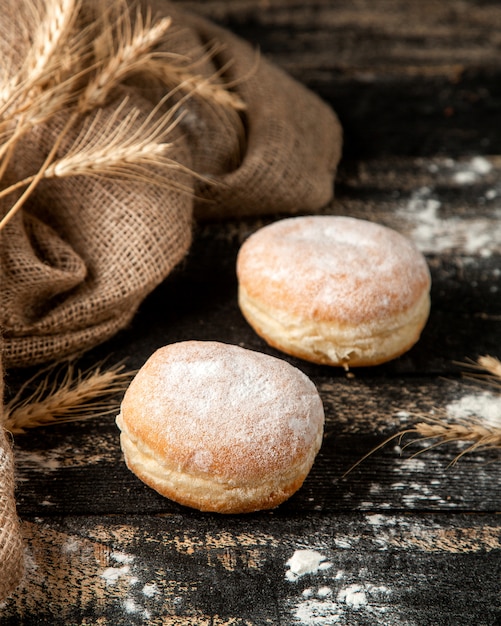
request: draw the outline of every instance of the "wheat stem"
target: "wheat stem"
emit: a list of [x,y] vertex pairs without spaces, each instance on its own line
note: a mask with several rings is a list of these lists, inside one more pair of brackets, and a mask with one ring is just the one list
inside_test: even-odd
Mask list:
[[12,400],[6,404],[2,420],[4,428],[13,434],[25,433],[29,429],[41,426],[80,420],[116,412],[119,404],[112,397],[124,392],[130,382],[133,372],[124,371],[123,365],[118,365],[104,371],[99,367],[86,372],[77,371],[73,364],[69,364],[62,380],[50,382],[51,374],[46,372],[33,393],[23,398],[27,388],[33,383],[33,379],[27,381]]
[[202,65],[212,59],[218,54],[225,49],[224,45],[217,42],[211,42],[206,48],[204,53],[197,57],[195,50],[187,56],[174,55],[170,53],[159,53],[149,58],[149,63],[145,66],[144,70],[154,76],[170,88],[186,91],[199,96],[208,102],[212,102],[220,107],[232,109],[238,112],[246,110],[246,104],[237,93],[230,90],[243,82],[254,73],[259,62],[259,54],[256,54],[255,63],[246,75],[240,76],[237,80],[227,81],[222,84],[216,81],[223,76],[233,64],[232,60],[228,61],[209,77],[205,77],[196,72],[197,66]]
[[[501,424],[491,424],[480,416],[470,416],[466,418],[449,421],[449,416],[445,410],[435,409],[435,416],[420,415],[423,420],[409,428],[394,434],[366,454],[345,472],[344,477],[369,457],[395,439],[400,439],[412,433],[419,437],[406,444],[404,448],[409,446],[419,441],[423,442],[436,440],[434,444],[427,446],[415,454],[422,453],[438,446],[449,443],[471,443],[452,460],[451,465],[455,463],[466,454],[479,449],[494,449],[501,450]],[[491,356],[482,356],[468,366],[480,370],[487,371],[489,382],[501,382],[501,360]],[[486,375],[482,378],[480,374],[479,379],[485,381]]]
[[[44,162],[38,171],[31,179],[28,186],[18,199],[5,215],[0,221],[0,232],[24,204],[39,183],[54,158],[57,151],[66,134],[76,121],[76,113],[70,116],[61,132],[58,136],[47,156]],[[17,183],[2,191],[12,193],[13,187],[18,188],[19,184]]]

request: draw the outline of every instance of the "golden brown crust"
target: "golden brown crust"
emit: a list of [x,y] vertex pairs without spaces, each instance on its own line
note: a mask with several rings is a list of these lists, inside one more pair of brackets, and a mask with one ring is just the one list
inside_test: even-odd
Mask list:
[[399,356],[417,341],[429,315],[430,274],[424,257],[407,239],[390,229],[367,221],[335,216],[313,216],[281,220],[256,232],[242,246],[237,259],[237,272],[239,284],[239,304],[243,314],[254,330],[271,345],[291,355],[322,364],[352,366],[375,365]]
[[263,509],[276,506],[299,488],[309,471],[320,446],[323,432],[323,406],[313,383],[301,372],[284,361],[234,346],[213,342],[190,341],[170,345],[157,351],[146,363],[132,382],[125,395],[117,422],[121,430],[121,443],[128,466],[145,482],[167,497],[198,509],[229,513]]

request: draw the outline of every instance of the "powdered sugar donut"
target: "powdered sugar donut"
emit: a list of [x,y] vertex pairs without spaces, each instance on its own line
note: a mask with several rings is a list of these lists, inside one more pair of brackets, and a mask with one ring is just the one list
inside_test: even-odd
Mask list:
[[250,236],[240,249],[237,261],[237,273],[239,284],[239,305],[244,316],[257,333],[271,345],[289,354],[320,364],[351,366],[375,365],[397,357],[406,351],[417,341],[429,315],[430,303],[430,274],[424,257],[410,241],[395,231],[381,225],[349,217],[327,216],[309,216],[284,219],[266,226]]
[[293,494],[301,486],[311,467],[322,442],[324,415],[322,402],[314,385],[306,375],[282,360],[235,346],[216,342],[187,341],[169,345],[156,351],[140,370],[125,393],[117,423],[121,431],[121,444],[128,467],[142,480],[163,495],[179,503],[205,511],[240,513],[275,507]]

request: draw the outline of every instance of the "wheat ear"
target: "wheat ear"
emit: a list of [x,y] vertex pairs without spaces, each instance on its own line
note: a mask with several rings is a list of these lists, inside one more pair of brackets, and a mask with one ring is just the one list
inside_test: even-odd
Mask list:
[[[167,156],[173,144],[165,141],[182,119],[182,114],[176,117],[177,104],[165,114],[157,116],[158,110],[164,105],[162,100],[141,124],[136,124],[141,111],[133,109],[120,120],[122,113],[129,99],[125,98],[115,110],[105,126],[100,127],[100,133],[94,132],[101,122],[102,112],[99,108],[96,113],[83,128],[76,140],[68,151],[62,158],[53,161],[36,174],[17,182],[7,189],[0,191],[0,198],[24,186],[37,184],[41,175],[44,179],[63,178],[72,176],[107,177],[119,177],[145,183],[154,184],[186,193],[192,193],[192,187],[173,177],[165,177],[159,170],[163,172],[167,170],[180,172],[190,177],[196,176],[203,180],[203,176],[194,174],[189,168]],[[11,212],[15,212],[18,207],[14,205],[4,219],[8,220]],[[22,204],[23,197],[17,203]]]
[[[40,111],[40,107],[35,104],[38,96],[44,91],[60,63],[59,56],[70,36],[78,10],[79,0],[47,0],[44,20],[33,3],[28,1],[27,7],[33,15],[32,20],[36,25],[33,41],[23,65],[10,79],[5,79],[0,90],[0,117],[2,121],[0,128],[4,136],[12,125],[14,129],[9,137],[3,137],[0,152],[1,163],[0,168],[0,180],[4,174],[19,138],[36,122],[32,119],[34,110]],[[15,124],[10,123],[15,118]]]
[[24,63],[18,72],[7,81],[5,81],[0,92],[1,114],[13,106],[14,102],[30,102],[33,89],[42,89],[53,79],[53,75],[59,68],[61,63],[60,58],[61,51],[67,43],[73,30],[80,4],[80,0],[46,0],[45,14],[41,16],[36,6],[31,0],[27,4],[33,14],[32,21],[37,24],[33,37],[33,42],[29,50]]
[[4,428],[13,434],[21,434],[32,428],[54,424],[81,420],[105,415],[117,412],[119,403],[114,397],[124,392],[130,382],[133,373],[125,370],[122,364],[103,371],[100,366],[85,372],[78,370],[70,363],[60,381],[50,372],[43,375],[34,392],[25,397],[26,390],[34,383],[32,378],[24,384],[14,398],[5,405],[2,422]]
[[[228,70],[234,62],[229,61],[207,78],[197,72],[197,66],[201,65],[212,59],[225,49],[224,45],[212,41],[200,55],[195,50],[186,56],[174,55],[167,53],[160,53],[151,57],[145,67],[145,71],[154,76],[169,88],[196,95],[208,102],[224,108],[240,112],[246,110],[246,105],[239,95],[230,90],[248,78],[244,75],[237,81],[229,81],[222,83],[217,82]],[[254,67],[249,74],[255,71]]]
[[478,358],[476,362],[469,362],[461,364],[461,365],[469,367],[471,371],[464,373],[464,377],[468,378],[477,382],[482,382],[497,387],[501,387],[501,361],[495,357],[485,355]]
[[[133,28],[131,26],[130,17],[127,13],[121,21],[122,27],[118,29],[117,45],[115,50],[112,45],[103,46],[96,43],[96,48],[99,52],[99,68],[84,90],[78,104],[79,111],[83,113],[103,105],[106,101],[110,93],[116,86],[133,73],[141,71],[143,67],[149,63],[150,53],[163,37],[171,25],[172,21],[170,17],[166,17],[153,24],[149,12],[144,20],[139,10]],[[109,33],[105,33],[105,39],[109,40]]]
[[53,78],[53,73],[58,71],[61,64],[60,55],[67,43],[74,26],[80,8],[81,0],[46,0],[46,13],[51,19],[42,19],[40,25],[35,34],[34,41],[27,59],[27,66],[26,75],[30,77],[32,84],[40,88],[44,88],[44,82],[51,82]]
[[462,456],[470,452],[480,449],[501,448],[501,426],[486,424],[482,418],[473,416],[460,420],[456,420],[452,423],[447,422],[447,416],[444,412],[443,419],[439,417],[434,418],[426,417],[426,421],[421,422],[416,424],[412,430],[423,440],[434,440],[437,442],[433,446],[449,443],[463,442],[472,444],[453,459],[452,464],[456,463]]
[[[59,147],[68,133],[80,117],[103,105],[113,89],[131,73],[137,71],[142,62],[141,56],[148,57],[148,53],[164,35],[171,23],[171,18],[161,19],[158,23],[152,24],[149,15],[143,20],[139,11],[133,30],[130,23],[130,14],[124,10],[125,4],[119,1],[112,6],[122,8],[119,21],[121,35],[118,39],[117,48],[111,55],[97,61],[94,75],[87,83],[78,96],[76,105],[42,165],[37,173],[2,190],[0,197],[7,196],[23,186],[28,186],[2,219],[0,223],[1,231],[24,204],[38,184],[46,175],[48,168],[52,165]],[[145,168],[148,159],[153,160],[153,150],[157,151],[155,165],[183,168],[160,154],[160,146],[151,144],[147,146],[143,144],[139,154],[135,156],[135,167],[143,167],[139,177],[143,180],[149,176]],[[118,174],[122,165],[122,174],[137,173],[131,166],[134,162],[132,155],[134,144],[129,141],[126,147],[108,168]],[[12,153],[12,146],[8,142],[2,146],[7,159]],[[85,173],[97,175],[97,168],[86,168]],[[158,126],[154,124],[153,133],[157,132]],[[160,180],[153,173],[150,178]],[[112,151],[110,147],[107,153],[109,157]],[[100,171],[100,175],[104,176],[107,172]],[[170,187],[174,186],[174,181],[170,181]],[[65,169],[69,176],[70,167]],[[22,131],[18,129],[17,134],[21,135]],[[168,120],[172,117],[169,111]],[[161,148],[165,153],[165,145]],[[116,151],[117,143],[113,147]],[[71,0],[58,0],[62,2]],[[6,167],[4,162],[2,170]]]
[[[501,425],[487,423],[481,416],[476,416],[450,421],[446,412],[442,409],[434,409],[434,416],[418,415],[423,421],[417,423],[409,428],[394,434],[366,454],[349,469],[343,476],[344,477],[369,457],[396,439],[401,441],[406,435],[417,435],[417,438],[408,443],[404,447],[408,446],[418,441],[434,441],[434,443],[415,454],[419,454],[434,447],[449,443],[471,443],[465,449],[452,460],[451,465],[456,463],[465,454],[478,450],[496,449],[501,450]],[[467,364],[472,368],[483,372],[469,377],[473,380],[501,385],[501,362],[496,357],[488,356],[481,356],[474,362]]]
[[435,442],[418,451],[413,456],[421,454],[437,446],[450,443],[470,443],[471,445],[466,448],[453,459],[450,465],[454,464],[464,455],[479,449],[501,449],[501,426],[486,425],[480,417],[471,417],[451,423],[447,422],[447,414],[442,411],[437,411],[438,417],[421,416],[422,421],[407,429],[400,431],[389,437],[362,457],[343,474],[343,478],[371,456],[393,441],[398,440],[400,444],[406,436],[415,435],[416,437],[401,447],[404,449],[418,442],[433,441]]

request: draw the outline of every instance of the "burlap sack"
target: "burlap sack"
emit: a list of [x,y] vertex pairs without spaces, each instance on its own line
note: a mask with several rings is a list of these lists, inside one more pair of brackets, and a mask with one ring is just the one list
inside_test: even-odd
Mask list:
[[[18,519],[16,513],[14,495],[14,466],[11,442],[4,430],[0,427],[0,601],[6,597],[20,580],[24,569],[23,547],[20,534]],[[3,383],[0,379],[0,399],[3,392]]]
[[[83,351],[103,341],[128,324],[143,299],[167,276],[189,249],[193,216],[199,219],[315,210],[329,201],[341,148],[341,130],[335,114],[319,98],[264,59],[243,41],[209,22],[183,12],[163,0],[152,0],[153,14],[172,15],[173,24],[161,46],[165,51],[185,56],[194,54],[193,74],[202,81],[224,71],[217,81],[227,83],[245,106],[241,112],[196,95],[187,99],[179,88],[174,99],[181,104],[174,154],[176,161],[194,171],[192,176],[182,171],[172,172],[190,193],[134,181],[79,177],[41,182],[24,207],[0,234],[0,307],[4,367],[33,365]],[[17,583],[20,571],[19,537],[12,499],[12,464],[9,446],[0,432],[0,552],[2,567],[0,599]],[[20,142],[1,183],[2,187],[37,170],[64,125],[67,113],[63,110],[48,122],[34,129]],[[167,91],[155,78],[137,76],[127,82],[102,111],[102,124],[111,119],[125,92],[130,97],[120,116],[135,108],[141,110],[138,127]],[[8,58],[12,72],[22,62],[27,37],[22,25],[23,1],[4,0],[0,25],[0,58]],[[200,57],[206,42],[217,42],[217,54]],[[0,216],[7,211],[15,196],[0,200]],[[60,150],[71,144],[82,126],[75,128]]]

